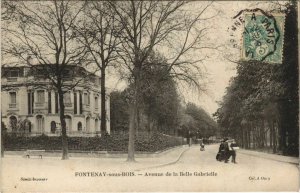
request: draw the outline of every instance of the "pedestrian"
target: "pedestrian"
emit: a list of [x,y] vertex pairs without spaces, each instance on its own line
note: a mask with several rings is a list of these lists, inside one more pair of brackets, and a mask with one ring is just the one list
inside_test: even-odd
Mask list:
[[228,163],[229,157],[230,157],[229,146],[228,142],[229,142],[228,138],[225,138],[224,141],[223,145],[224,157],[224,162],[227,163]]
[[220,144],[218,152],[216,156],[216,160],[218,161],[222,161],[222,156],[223,144],[224,140],[222,140]]
[[205,146],[203,142],[203,140],[201,140],[200,143],[200,151],[204,151],[205,150]]
[[191,142],[192,139],[191,138],[191,133],[192,132],[188,131],[187,142],[190,148],[191,144],[192,140]]
[[238,163],[236,161],[236,149],[240,149],[239,148],[237,145],[235,140],[233,139],[230,145],[229,144],[229,148],[230,156],[228,157],[232,156],[232,160],[231,158],[232,163],[236,163],[234,164]]
[[228,138],[224,138],[221,142],[220,147],[219,145],[219,150],[217,154],[216,159],[219,161],[223,161],[223,160],[227,163],[226,161],[228,157],[228,144],[227,142]]

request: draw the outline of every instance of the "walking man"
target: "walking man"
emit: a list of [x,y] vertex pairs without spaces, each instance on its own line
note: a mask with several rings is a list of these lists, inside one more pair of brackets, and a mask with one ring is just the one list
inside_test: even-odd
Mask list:
[[236,164],[237,163],[236,160],[236,153],[235,149],[239,148],[238,147],[235,140],[233,139],[229,146],[229,151],[230,153],[228,158],[228,160],[231,155],[232,157],[231,161]]

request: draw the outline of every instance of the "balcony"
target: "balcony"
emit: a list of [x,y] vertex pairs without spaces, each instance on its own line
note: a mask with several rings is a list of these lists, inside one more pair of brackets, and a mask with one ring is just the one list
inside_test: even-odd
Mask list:
[[16,103],[12,103],[8,104],[8,106],[9,107],[7,111],[11,113],[15,113],[15,112],[19,111],[18,106],[18,104]]
[[73,104],[71,103],[64,103],[65,105],[65,107],[70,108],[71,107],[72,109]]
[[90,109],[90,105],[88,104],[83,104],[83,111],[88,111],[89,113]]
[[16,77],[7,77],[7,82],[17,82],[18,78]]
[[9,108],[12,109],[18,108],[17,107],[17,103],[11,103],[10,105],[9,103]]
[[38,107],[44,107],[44,104],[46,103],[35,103],[35,106]]
[[34,108],[37,109],[46,109],[47,107],[46,108],[46,103],[42,102],[37,102],[35,103],[34,104]]

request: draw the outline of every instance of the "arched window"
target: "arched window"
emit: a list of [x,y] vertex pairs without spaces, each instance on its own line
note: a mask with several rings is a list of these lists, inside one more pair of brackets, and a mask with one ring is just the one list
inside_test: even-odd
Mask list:
[[26,133],[30,133],[31,131],[31,122],[27,119],[25,119],[25,128],[24,128]]
[[42,115],[38,115],[36,116],[37,122],[37,131],[42,133],[44,130],[44,119]]
[[86,131],[89,132],[90,130],[90,117],[87,117],[86,120]]
[[80,131],[82,131],[82,123],[80,122],[78,122],[77,126],[77,130]]
[[56,123],[57,122],[53,121],[50,123],[51,133],[55,133],[56,129]]
[[13,132],[17,132],[17,118],[15,116],[11,116],[9,119],[10,121],[10,125]]
[[1,132],[5,131],[6,133],[7,129],[7,128],[4,122],[2,120],[1,122]]
[[97,111],[99,106],[98,101],[98,96],[95,96],[95,103],[94,101],[95,110]]
[[66,126],[66,130],[68,131],[72,131],[72,117],[68,115],[65,116]]
[[99,123],[98,119],[95,119],[95,131],[100,131]]

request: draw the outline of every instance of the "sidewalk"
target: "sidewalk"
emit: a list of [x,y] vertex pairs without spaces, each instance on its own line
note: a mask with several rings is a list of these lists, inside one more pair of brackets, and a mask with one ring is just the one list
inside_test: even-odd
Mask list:
[[241,149],[237,150],[238,153],[244,154],[257,157],[268,159],[276,161],[288,163],[295,164],[299,165],[299,158],[295,157],[286,156],[273,154],[261,152],[249,150]]
[[[70,156],[68,157],[90,157],[109,158],[127,158],[127,152],[111,151],[69,151],[68,155]],[[179,146],[171,147],[166,149],[155,152],[145,152],[135,151],[135,157],[138,158],[149,158],[160,157],[178,149],[181,149],[185,147],[189,147],[186,145],[181,145]],[[59,150],[48,150],[42,153],[43,157],[61,157],[63,151]],[[26,151],[25,150],[23,151],[5,151],[5,155],[23,156]]]
[[26,162],[43,162],[47,165],[48,162],[57,164],[65,162],[70,164],[73,163],[78,163],[85,162],[85,165],[90,165],[90,163],[97,163],[96,165],[102,166],[102,167],[107,169],[109,166],[113,169],[117,166],[122,166],[125,168],[130,168],[133,170],[137,171],[171,164],[176,163],[184,152],[190,148],[186,145],[182,145],[184,146],[179,146],[162,151],[153,153],[147,153],[135,152],[135,159],[137,161],[132,164],[130,162],[126,162],[127,157],[127,153],[121,153],[101,152],[69,153],[69,160],[61,161],[61,152],[47,152],[43,153],[43,159],[39,159],[38,157],[34,157],[29,159],[23,157],[24,151],[6,151],[5,153],[4,160],[15,162],[19,162],[22,160]]

